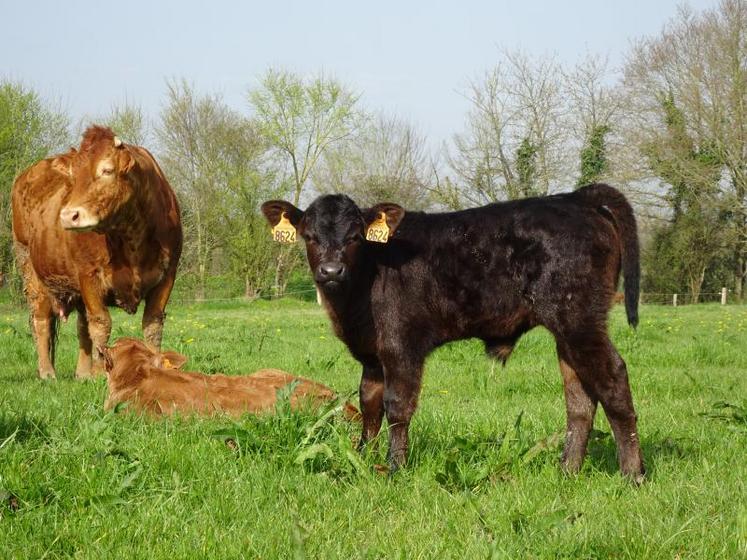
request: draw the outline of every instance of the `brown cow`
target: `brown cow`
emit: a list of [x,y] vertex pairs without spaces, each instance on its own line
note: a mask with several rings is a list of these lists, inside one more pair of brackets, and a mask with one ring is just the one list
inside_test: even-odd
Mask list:
[[[170,415],[175,413],[209,415],[215,413],[224,413],[236,416],[246,413],[256,413],[273,409],[277,401],[277,392],[295,383],[290,399],[291,408],[298,409],[305,405],[318,406],[335,400],[337,396],[331,389],[322,384],[275,369],[263,369],[246,376],[208,375],[195,372],[185,372],[178,369],[187,361],[186,357],[173,351],[157,352],[141,340],[130,338],[120,338],[111,348],[100,348],[106,363],[109,393],[105,405],[107,411],[122,402],[131,403],[135,409],[156,415]],[[343,409],[344,416],[350,420],[359,419],[359,412],[354,406],[346,402]]]
[[118,306],[130,313],[135,313],[141,300],[146,300],[142,323],[145,339],[160,348],[165,307],[172,289],[182,246],[182,234],[179,209],[175,195],[154,158],[146,149],[122,143],[108,127],[92,126],[84,134],[80,149],[40,161],[20,174],[13,185],[12,202],[14,246],[31,314],[31,323],[38,354],[38,371],[41,378],[55,378],[54,351],[57,318],[65,320],[72,310],[78,310],[79,355],[75,377],[84,378],[103,370],[96,348],[107,344],[111,329],[111,320],[107,306]]

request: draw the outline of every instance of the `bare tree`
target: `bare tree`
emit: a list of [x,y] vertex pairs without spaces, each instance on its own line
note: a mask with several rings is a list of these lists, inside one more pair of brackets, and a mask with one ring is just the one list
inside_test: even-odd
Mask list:
[[[454,181],[440,183],[444,187],[456,183],[467,203],[472,205],[527,196],[546,194],[563,183],[567,176],[567,161],[565,155],[566,128],[563,123],[565,112],[560,69],[554,59],[548,57],[533,59],[520,52],[503,52],[503,62],[490,70],[480,79],[471,83],[467,95],[472,105],[467,116],[466,132],[454,136],[454,150],[446,157],[454,174]],[[450,195],[441,198],[454,198]]]
[[622,96],[612,79],[608,57],[596,54],[589,53],[571,70],[564,73],[564,90],[569,106],[569,117],[568,122],[572,131],[573,140],[582,142],[579,148],[579,163],[580,173],[575,185],[580,186],[598,181],[615,179],[611,164],[610,152],[615,152],[619,144],[616,140],[619,136],[619,117],[623,105]]
[[423,209],[430,205],[428,185],[430,178],[430,163],[424,137],[410,124],[398,118],[379,114],[371,119],[351,138],[327,150],[312,177],[315,187],[321,192],[343,192],[352,196],[361,205],[371,205],[384,201],[395,201],[409,209]]

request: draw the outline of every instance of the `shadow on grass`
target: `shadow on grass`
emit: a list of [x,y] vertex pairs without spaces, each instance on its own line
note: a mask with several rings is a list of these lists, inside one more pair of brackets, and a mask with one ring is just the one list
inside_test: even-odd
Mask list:
[[[411,455],[409,463],[412,468],[428,463],[435,463],[449,478],[452,486],[470,487],[470,478],[476,481],[505,479],[520,472],[536,469],[538,466],[552,464],[560,471],[560,461],[564,440],[561,432],[543,435],[535,431],[525,432],[520,429],[520,421],[518,418],[513,428],[503,432],[479,434],[455,433],[442,434],[437,431],[427,429],[418,432],[411,442]],[[662,465],[691,460],[697,453],[692,440],[656,434],[640,442],[648,479],[655,477]],[[616,444],[611,433],[594,429],[590,438],[584,469],[614,476],[620,474]],[[386,437],[382,445],[387,446]]]
[[[684,460],[693,457],[696,453],[690,439],[684,438],[674,438],[670,436],[661,437],[657,435],[641,440],[641,449],[648,479],[656,474],[661,464],[676,459]],[[587,456],[587,461],[595,470],[611,474],[619,472],[617,449],[614,439],[610,433],[594,430],[590,439]]]
[[33,438],[47,439],[49,436],[49,432],[45,422],[43,420],[24,414],[17,416],[0,412],[0,445],[11,437],[17,442],[22,443]]

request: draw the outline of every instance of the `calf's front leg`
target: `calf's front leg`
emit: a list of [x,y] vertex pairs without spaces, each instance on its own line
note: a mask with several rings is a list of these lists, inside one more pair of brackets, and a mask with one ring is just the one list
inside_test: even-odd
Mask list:
[[382,366],[376,362],[375,364],[364,364],[359,388],[359,392],[362,420],[362,433],[358,445],[358,450],[363,450],[368,443],[377,436],[380,430],[384,412],[384,376]]

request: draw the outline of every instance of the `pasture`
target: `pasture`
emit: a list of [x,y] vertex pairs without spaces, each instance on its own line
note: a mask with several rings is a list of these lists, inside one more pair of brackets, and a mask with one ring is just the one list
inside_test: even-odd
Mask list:
[[[630,330],[618,305],[611,315],[611,336],[628,364],[649,480],[637,489],[620,477],[609,427],[600,409],[584,467],[579,477],[565,477],[557,469],[566,417],[553,339],[539,328],[522,338],[505,368],[485,358],[481,342],[469,341],[444,346],[429,358],[418,412],[411,427],[411,455],[408,467],[391,479],[380,473],[387,442],[362,457],[353,450],[359,428],[324,412],[293,413],[281,405],[277,415],[263,417],[153,420],[119,412],[104,413],[105,380],[82,383],[72,379],[77,350],[74,318],[60,330],[57,382],[41,382],[36,376],[34,351],[24,309],[3,303],[0,314],[0,558],[648,558],[739,558],[747,554],[747,307],[708,305],[673,308],[644,305],[638,330]],[[246,373],[273,366],[326,383],[345,395],[357,389],[359,367],[332,333],[325,315],[315,303],[289,300],[170,306],[162,346],[188,355],[187,368],[207,372]],[[140,335],[140,319],[115,310],[112,337]]]

